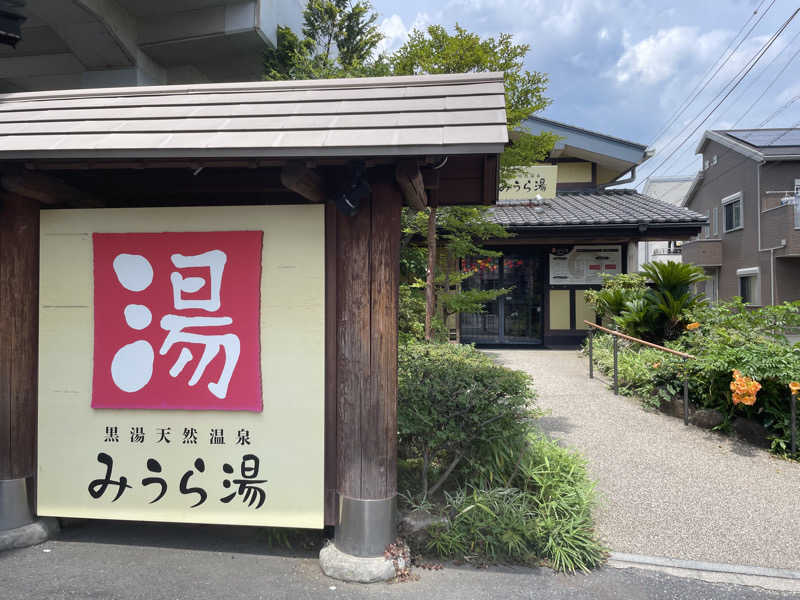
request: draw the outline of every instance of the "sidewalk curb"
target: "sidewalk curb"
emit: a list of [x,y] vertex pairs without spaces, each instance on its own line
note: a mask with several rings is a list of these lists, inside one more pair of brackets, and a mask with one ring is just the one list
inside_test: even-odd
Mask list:
[[702,581],[748,586],[780,591],[800,592],[800,572],[780,569],[754,566],[707,562],[613,552],[609,556],[608,566],[614,568],[637,568],[658,571],[674,576],[704,580]]

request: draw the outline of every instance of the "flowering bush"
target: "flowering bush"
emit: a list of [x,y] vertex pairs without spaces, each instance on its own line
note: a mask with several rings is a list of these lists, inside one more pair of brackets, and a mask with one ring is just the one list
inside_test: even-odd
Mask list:
[[[771,435],[773,451],[784,452],[790,438],[790,405],[787,392],[800,393],[800,344],[790,345],[784,335],[785,330],[800,326],[800,302],[753,310],[749,309],[739,300],[701,307],[686,315],[690,325],[696,323],[697,327],[686,326],[682,335],[666,346],[697,356],[685,362],[677,357],[635,344],[622,344],[619,359],[620,390],[624,393],[638,396],[646,405],[655,406],[680,395],[685,372],[689,378],[689,399],[693,405],[720,411],[727,418],[722,428],[726,428],[734,417],[743,416],[761,423]],[[612,367],[611,336],[595,336],[594,356],[599,367],[608,373]]]

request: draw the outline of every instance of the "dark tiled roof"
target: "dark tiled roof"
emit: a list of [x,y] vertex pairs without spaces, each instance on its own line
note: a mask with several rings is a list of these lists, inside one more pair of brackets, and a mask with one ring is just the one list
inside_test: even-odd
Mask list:
[[559,192],[555,198],[542,200],[538,206],[535,202],[522,202],[497,205],[491,208],[492,220],[507,227],[583,226],[598,225],[602,226],[651,224],[700,225],[706,223],[706,217],[688,209],[660,201],[632,190],[607,190],[592,192]]

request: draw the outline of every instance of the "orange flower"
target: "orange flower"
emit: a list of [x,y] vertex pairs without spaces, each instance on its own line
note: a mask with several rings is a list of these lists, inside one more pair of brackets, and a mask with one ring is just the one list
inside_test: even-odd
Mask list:
[[652,366],[654,368],[659,368],[661,364],[660,362],[654,362]]
[[732,401],[734,405],[737,404],[751,405],[755,404],[758,391],[762,388],[761,384],[751,378],[743,376],[738,370],[733,370],[734,378],[729,385],[732,392]]
[[700,327],[700,323],[696,322],[695,322],[688,324],[686,327],[687,330],[694,330]]
[[800,392],[800,382],[799,382],[794,381],[789,383],[789,387],[792,395],[798,395]]

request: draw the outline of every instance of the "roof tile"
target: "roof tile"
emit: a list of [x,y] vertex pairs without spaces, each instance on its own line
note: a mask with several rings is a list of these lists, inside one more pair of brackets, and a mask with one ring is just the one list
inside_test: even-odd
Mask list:
[[682,207],[672,205],[639,193],[634,190],[607,190],[592,192],[559,192],[555,198],[536,202],[501,203],[491,208],[492,220],[507,227],[531,227],[603,225],[631,225],[656,223],[671,224],[704,224],[707,220],[705,216]]

